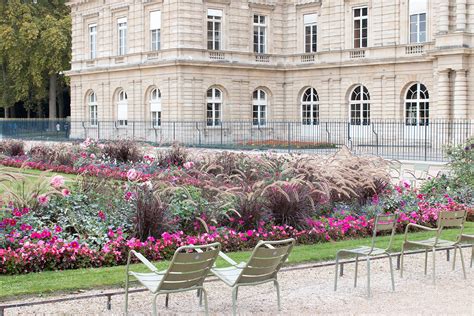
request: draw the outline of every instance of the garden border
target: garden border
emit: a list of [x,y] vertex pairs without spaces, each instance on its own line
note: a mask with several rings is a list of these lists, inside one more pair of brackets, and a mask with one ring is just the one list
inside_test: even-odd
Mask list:
[[[124,295],[125,291],[117,291],[115,292],[103,293],[99,294],[62,298],[40,301],[12,304],[8,304],[0,305],[0,316],[5,316],[5,310],[8,309],[40,305],[85,299],[107,297],[107,310],[111,310],[112,302],[111,303],[112,296],[120,295]],[[333,262],[329,262],[303,265],[291,267],[286,267],[281,269],[282,272],[317,268],[326,267],[335,265],[335,261]],[[354,263],[355,259],[340,261],[340,276],[342,276],[344,272],[344,264]],[[454,247],[449,247],[447,248],[440,248],[435,251],[442,251],[446,250],[447,261],[450,261],[450,251]],[[400,264],[401,252],[390,254],[397,257],[397,265],[396,269],[400,270]],[[418,250],[414,251],[405,252],[405,255],[412,255],[424,253],[426,250]],[[129,290],[129,293],[137,293],[147,291],[146,289],[137,289],[133,290]],[[386,258],[385,254],[384,256],[377,256],[373,257],[373,260],[377,260]],[[468,248],[473,247],[472,245],[461,245],[462,248]],[[217,278],[205,282],[214,282],[219,280]]]

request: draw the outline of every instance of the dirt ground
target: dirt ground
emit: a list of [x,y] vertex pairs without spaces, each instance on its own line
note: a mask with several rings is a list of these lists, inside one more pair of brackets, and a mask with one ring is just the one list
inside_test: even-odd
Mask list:
[[[400,278],[399,271],[395,271],[396,291],[391,291],[388,259],[371,261],[371,282],[372,296],[369,300],[366,295],[366,266],[364,261],[359,267],[359,280],[357,289],[353,287],[354,264],[346,264],[344,268],[344,276],[339,280],[337,293],[333,291],[334,267],[312,268],[279,272],[282,302],[282,312],[278,311],[275,291],[271,283],[254,287],[244,287],[239,290],[238,311],[239,315],[321,315],[325,314],[358,315],[376,314],[381,315],[474,315],[474,270],[466,263],[467,279],[463,278],[459,258],[455,272],[451,270],[451,262],[447,262],[445,253],[437,253],[437,271],[436,284],[432,284],[431,271],[431,254],[428,263],[428,276],[423,274],[423,255],[411,255],[406,257],[404,279]],[[123,313],[124,295],[112,296],[112,311],[106,310],[106,298],[79,300],[68,302],[6,310],[4,315],[118,315]],[[198,300],[195,292],[171,295],[168,310],[164,305],[164,296],[158,297],[158,310],[160,315],[204,314],[204,309],[198,305]],[[210,315],[231,315],[231,289],[222,282],[210,278],[211,282],[204,283],[209,296]],[[152,296],[145,292],[131,294],[129,312],[133,315],[143,315],[150,314],[152,309]],[[464,251],[466,261],[470,260],[470,248]],[[89,291],[78,295],[101,293],[107,291]],[[36,301],[40,298],[29,298],[21,301]],[[47,299],[71,296],[69,295],[58,295]]]

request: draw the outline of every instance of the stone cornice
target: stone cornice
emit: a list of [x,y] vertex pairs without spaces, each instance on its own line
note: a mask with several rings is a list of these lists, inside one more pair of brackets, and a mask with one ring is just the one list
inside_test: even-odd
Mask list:
[[295,2],[295,6],[299,7],[314,6],[321,6],[322,2],[322,0],[296,0]]
[[248,3],[249,7],[254,8],[272,9],[271,10],[275,9],[277,2],[277,0],[249,0]]

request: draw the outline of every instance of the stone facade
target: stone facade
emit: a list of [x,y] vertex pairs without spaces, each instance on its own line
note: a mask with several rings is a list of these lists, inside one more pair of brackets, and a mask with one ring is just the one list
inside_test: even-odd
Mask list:
[[[223,121],[251,121],[255,116],[253,92],[258,89],[266,92],[265,120],[301,122],[303,116],[303,93],[313,87],[318,95],[317,112],[305,115],[314,121],[355,119],[351,113],[351,98],[355,87],[362,84],[369,92],[370,120],[385,119],[404,120],[408,114],[406,100],[408,91],[415,83],[421,83],[429,92],[429,112],[422,114],[431,120],[444,119],[474,119],[474,22],[474,0],[191,0],[71,0],[70,4],[73,24],[72,66],[68,74],[71,79],[71,121],[91,122],[90,94],[95,92],[96,120],[114,122],[124,118],[129,121],[152,121],[150,100],[153,89],[159,89],[161,95],[159,108],[162,121],[206,121],[210,102],[206,92],[214,87],[221,91],[219,118]],[[221,14],[219,50],[208,50],[208,13]],[[355,44],[355,11],[359,8],[367,8],[367,46]],[[265,53],[254,53],[254,15],[265,16]],[[421,40],[410,40],[410,15],[420,12],[424,14],[426,34],[420,35]],[[316,51],[305,53],[306,17],[317,25]],[[117,24],[124,19],[127,23],[126,52],[119,56],[120,37]],[[152,50],[152,24],[160,24],[160,50]],[[119,110],[119,93],[122,89],[127,93],[126,110]],[[91,28],[96,25],[95,53],[91,55]],[[160,11],[160,21],[150,21],[151,12]]]

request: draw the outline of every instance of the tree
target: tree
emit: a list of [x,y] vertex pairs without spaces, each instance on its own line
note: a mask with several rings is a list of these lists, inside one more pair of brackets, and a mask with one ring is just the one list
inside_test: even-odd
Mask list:
[[9,0],[0,2],[0,61],[2,67],[2,73],[0,85],[1,91],[0,106],[6,108],[19,101],[23,102],[26,110],[42,111],[39,107],[45,99],[49,99],[49,117],[54,119],[57,115],[56,105],[57,93],[57,86],[63,84],[64,78],[57,76],[60,72],[69,69],[71,54],[71,20],[68,8],[63,0],[46,1],[42,0],[34,1]]

